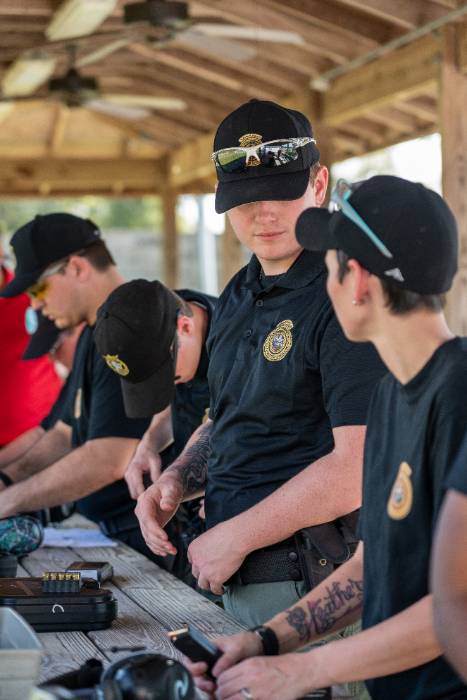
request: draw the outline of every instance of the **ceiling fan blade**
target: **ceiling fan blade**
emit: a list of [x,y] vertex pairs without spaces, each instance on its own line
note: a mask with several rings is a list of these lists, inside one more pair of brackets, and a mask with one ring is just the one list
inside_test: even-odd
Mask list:
[[196,26],[180,33],[175,37],[174,42],[217,56],[221,56],[226,59],[238,62],[245,62],[253,58],[257,55],[257,51],[253,48],[231,40],[217,36],[212,36],[198,32]]
[[104,99],[89,100],[85,105],[85,107],[94,111],[109,115],[113,117],[129,120],[138,120],[146,118],[151,114],[149,110],[142,108],[129,106],[108,102]]
[[109,56],[131,43],[132,39],[128,37],[123,39],[118,39],[107,44],[78,59],[75,64],[78,68],[86,66],[99,61]]
[[303,37],[295,32],[280,30],[268,29],[260,27],[209,23],[198,23],[192,26],[191,31],[210,36],[259,41],[283,43],[295,45],[303,45],[305,42]]
[[126,106],[138,108],[157,109],[180,111],[184,110],[188,107],[185,102],[178,98],[160,96],[125,94],[106,94],[102,94],[102,98],[107,103],[118,106]]

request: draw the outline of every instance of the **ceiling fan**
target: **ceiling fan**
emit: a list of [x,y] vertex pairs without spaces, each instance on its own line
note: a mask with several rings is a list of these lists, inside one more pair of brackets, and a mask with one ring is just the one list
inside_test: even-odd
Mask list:
[[[294,32],[224,23],[219,23],[217,17],[192,18],[189,13],[189,3],[185,0],[142,0],[126,3],[123,8],[124,27],[118,31],[108,32],[96,31],[104,21],[116,8],[118,0],[62,0],[45,32],[49,41],[26,55],[17,59],[3,78],[0,103],[11,103],[39,98],[33,94],[48,80],[47,99],[57,100],[71,107],[81,106],[124,119],[142,119],[150,115],[152,110],[183,110],[187,105],[179,98],[125,94],[101,94],[96,78],[82,76],[77,69],[99,62],[125,47],[138,44],[162,50],[172,42],[236,61],[246,61],[256,56],[256,49],[238,40],[261,42],[279,42],[296,45],[303,43],[303,38]],[[22,84],[17,75],[9,84],[8,77],[15,65],[22,62],[35,64],[32,78]],[[56,62],[65,49],[70,55],[70,67],[64,75],[50,79],[54,71]]]
[[[81,74],[74,65],[74,58],[72,57],[70,66],[64,75],[49,80],[45,99],[59,102],[70,108],[82,107],[118,118],[132,120],[144,119],[150,115],[152,110],[183,110],[187,107],[183,100],[176,98],[145,95],[101,93],[97,79],[93,77],[86,77]],[[0,104],[13,104],[20,102],[35,101],[41,97],[33,94],[27,95],[22,94],[0,98]]]

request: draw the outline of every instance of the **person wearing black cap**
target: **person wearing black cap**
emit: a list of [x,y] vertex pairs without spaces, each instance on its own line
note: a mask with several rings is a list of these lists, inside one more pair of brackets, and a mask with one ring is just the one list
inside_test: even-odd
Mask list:
[[323,256],[305,252],[295,239],[295,221],[305,207],[324,202],[328,171],[318,163],[319,154],[309,121],[304,115],[271,102],[252,100],[226,117],[215,136],[213,157],[219,181],[216,193],[216,211],[226,212],[238,237],[253,253],[250,263],[234,277],[221,295],[208,340],[211,423],[201,429],[200,443],[193,439],[188,448],[140,498],[139,517],[144,524],[147,544],[159,553],[172,551],[160,526],[164,510],[168,515],[185,499],[207,487],[205,505],[208,531],[192,542],[188,552],[200,587],[224,594],[224,606],[247,625],[259,625],[273,613],[294,602],[306,590],[308,573],[302,562],[303,546],[299,529],[330,521],[359,508],[363,437],[370,391],[384,370],[372,346],[356,346],[345,340],[326,295]]
[[[162,470],[175,460],[196,428],[201,425],[209,407],[209,391],[207,379],[208,363],[206,341],[216,300],[212,296],[191,290],[172,291],[159,282],[138,279],[119,286],[98,310],[94,338],[98,350],[110,368],[120,376],[124,404],[127,415],[133,417],[154,416],[150,427],[139,444],[125,475],[131,496],[136,499],[144,490],[148,475],[155,482]],[[185,552],[189,541],[204,529],[198,514],[199,501],[182,505],[166,529],[177,551],[167,557],[160,557],[159,564],[193,586],[194,582]]]
[[[267,637],[264,646],[250,632],[216,642],[226,652],[214,670],[218,700],[249,696],[257,700],[290,700],[312,689],[346,681],[366,680],[372,700],[467,698],[467,688],[441,655],[442,651],[434,633],[428,567],[434,531],[452,462],[464,438],[467,418],[467,339],[453,336],[442,312],[443,294],[450,289],[457,267],[457,231],[454,217],[442,198],[422,185],[391,176],[375,176],[356,187],[340,180],[331,197],[339,210],[333,213],[313,207],[302,214],[297,223],[297,239],[307,250],[326,253],[329,294],[346,336],[357,343],[372,341],[390,372],[376,385],[369,409],[364,462],[363,501],[359,525],[360,543],[355,555],[297,604],[266,623]],[[289,652],[339,630],[362,613],[363,632],[298,655]],[[261,654],[281,653],[279,658],[243,659]],[[195,667],[198,674],[206,667]]]
[[27,455],[35,458],[29,476],[0,494],[0,518],[27,510],[35,510],[77,500],[79,511],[97,522],[105,532],[124,541],[147,554],[151,554],[142,539],[127,488],[122,476],[138,442],[148,426],[148,420],[128,418],[125,414],[118,377],[109,372],[93,341],[93,328],[98,308],[112,291],[124,282],[96,226],[92,221],[68,214],[57,213],[37,217],[16,232],[11,241],[17,263],[15,279],[2,290],[2,296],[11,297],[26,291],[30,295],[32,308],[39,310],[61,330],[86,322],[78,343],[69,389],[72,400],[67,404],[69,409]]

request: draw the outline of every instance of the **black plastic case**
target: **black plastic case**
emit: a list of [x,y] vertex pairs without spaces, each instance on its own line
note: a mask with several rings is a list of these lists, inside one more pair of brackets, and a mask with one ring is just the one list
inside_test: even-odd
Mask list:
[[0,606],[10,606],[23,616],[36,631],[51,631],[98,630],[108,628],[117,616],[117,603],[111,591],[103,588],[89,588],[83,587],[80,592],[75,594],[42,593],[42,578],[2,578],[0,582]]

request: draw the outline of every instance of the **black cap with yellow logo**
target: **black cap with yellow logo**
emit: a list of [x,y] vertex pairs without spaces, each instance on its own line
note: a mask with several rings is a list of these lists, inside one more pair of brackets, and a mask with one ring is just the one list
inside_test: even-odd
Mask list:
[[98,310],[94,336],[97,349],[111,369],[120,375],[125,411],[129,417],[135,418],[151,416],[165,409],[172,401],[175,388],[176,336],[178,301],[174,293],[158,281],[150,281],[139,279],[122,285],[112,292],[106,301]]

